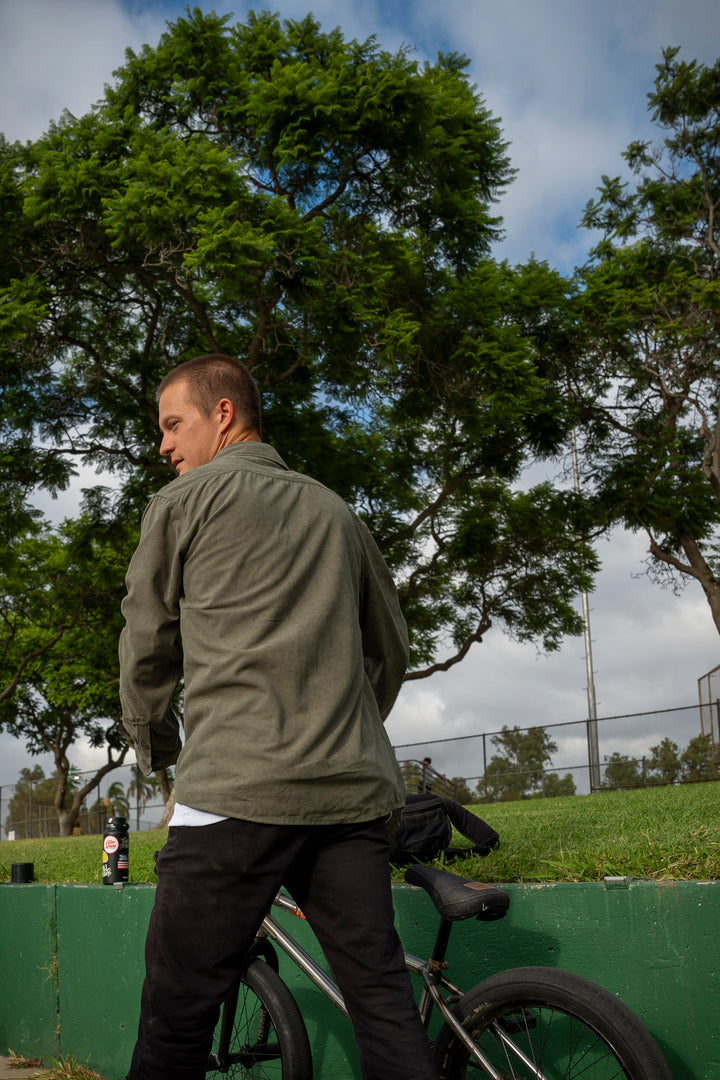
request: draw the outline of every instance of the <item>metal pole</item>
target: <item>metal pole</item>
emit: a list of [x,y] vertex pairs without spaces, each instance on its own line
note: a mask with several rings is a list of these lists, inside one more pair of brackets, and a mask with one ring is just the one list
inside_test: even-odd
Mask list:
[[[589,602],[587,590],[581,592],[584,629],[588,711],[587,730],[590,792],[600,789],[601,783],[596,701],[591,639]],[[579,473],[576,438],[574,428],[571,433],[571,442],[574,486],[576,493],[580,493]]]
[[482,736],[483,750],[483,782],[484,798],[487,799],[487,765],[486,742],[486,736],[484,732]]

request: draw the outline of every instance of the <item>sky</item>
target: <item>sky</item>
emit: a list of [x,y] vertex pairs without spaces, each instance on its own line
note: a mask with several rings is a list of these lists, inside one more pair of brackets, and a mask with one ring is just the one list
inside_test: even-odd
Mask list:
[[[712,64],[720,53],[720,6],[716,0],[423,0],[282,0],[269,6],[284,18],[301,18],[311,10],[327,31],[339,25],[346,38],[364,40],[373,34],[389,52],[404,47],[420,62],[435,59],[438,51],[463,53],[470,59],[469,74],[491,112],[499,119],[517,177],[498,205],[507,234],[493,254],[517,264],[534,255],[567,274],[584,261],[594,237],[577,226],[603,175],[625,175],[621,151],[634,139],[655,137],[646,104],[663,47],[680,46],[682,57]],[[597,545],[603,566],[590,599],[592,650],[598,716],[607,717],[665,710],[697,703],[697,678],[720,663],[720,640],[699,587],[691,584],[677,595],[653,583],[644,573],[647,544],[643,537],[619,531]],[[436,768],[450,776],[476,776],[482,772],[481,739],[438,744],[441,739],[496,732],[505,724],[524,726],[582,721],[587,715],[585,648],[582,638],[568,639],[557,653],[542,656],[532,645],[518,645],[493,628],[459,666],[426,680],[406,684],[387,724],[393,744],[417,743],[397,755],[412,758],[430,753]],[[0,0],[0,128],[9,140],[35,140],[65,109],[80,116],[100,97],[127,49],[156,44],[167,22],[183,14],[184,3],[127,0]],[[615,724],[622,741],[607,750],[650,744],[672,730],[677,717]],[[22,743],[0,734],[0,786],[12,783],[28,760]],[[579,729],[562,729],[560,767],[587,759]],[[56,519],[76,512],[80,487],[95,479],[85,474],[69,494],[44,508]],[[253,4],[197,1],[191,5],[242,19]],[[79,768],[91,768],[99,754],[79,745],[72,759]],[[675,739],[683,746],[695,731],[678,731]],[[48,773],[53,763],[40,758]]]

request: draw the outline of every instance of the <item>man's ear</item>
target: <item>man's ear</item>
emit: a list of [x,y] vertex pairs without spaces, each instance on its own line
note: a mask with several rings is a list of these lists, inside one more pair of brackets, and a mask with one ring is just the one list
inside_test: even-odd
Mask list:
[[235,408],[231,400],[227,398],[223,398],[218,403],[216,407],[216,414],[218,418],[220,432],[224,432],[232,426],[235,418]]

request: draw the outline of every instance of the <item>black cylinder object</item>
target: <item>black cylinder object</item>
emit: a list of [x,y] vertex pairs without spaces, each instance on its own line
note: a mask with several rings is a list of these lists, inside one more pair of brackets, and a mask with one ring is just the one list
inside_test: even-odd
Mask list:
[[34,863],[11,863],[11,883],[30,883],[34,881]]
[[129,831],[127,819],[121,817],[108,818],[103,836],[102,877],[103,884],[110,885],[127,882],[129,878]]

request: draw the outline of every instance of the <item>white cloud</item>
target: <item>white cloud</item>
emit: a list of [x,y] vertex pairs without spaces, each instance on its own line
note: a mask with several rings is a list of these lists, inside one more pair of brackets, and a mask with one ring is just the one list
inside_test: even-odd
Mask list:
[[64,108],[79,116],[102,97],[105,84],[111,81],[112,71],[123,63],[125,46],[137,47],[147,40],[156,40],[164,27],[163,21],[150,14],[132,20],[118,0],[74,0],[60,4],[53,0],[31,0],[25,4],[5,1],[0,5],[0,128],[10,140],[35,139],[47,128],[49,121],[58,119]]

